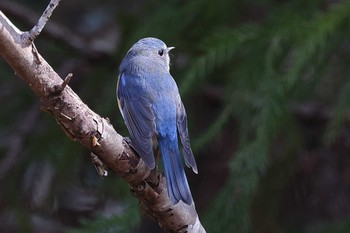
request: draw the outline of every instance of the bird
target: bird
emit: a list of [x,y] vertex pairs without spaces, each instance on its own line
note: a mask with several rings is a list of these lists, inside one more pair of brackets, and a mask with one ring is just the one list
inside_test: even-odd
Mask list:
[[194,173],[198,174],[197,165],[191,148],[188,129],[187,116],[184,105],[181,99],[177,85],[170,72],[170,61],[169,52],[175,47],[168,47],[162,40],[152,37],[147,37],[139,40],[129,49],[119,67],[119,73],[116,92],[119,109],[124,120],[126,126],[130,135],[131,145],[150,170],[154,169],[156,165],[154,153],[154,146],[159,151],[163,162],[168,194],[173,205],[177,204],[180,200],[190,206],[193,200],[189,185],[186,176],[180,149],[180,143],[185,164],[192,169]]

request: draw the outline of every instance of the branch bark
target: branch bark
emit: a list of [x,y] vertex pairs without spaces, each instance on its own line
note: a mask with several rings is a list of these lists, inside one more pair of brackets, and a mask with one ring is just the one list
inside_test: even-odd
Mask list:
[[154,218],[165,231],[170,232],[178,232],[199,233],[206,232],[200,222],[196,211],[194,201],[190,206],[180,202],[176,206],[172,205],[167,193],[165,179],[163,175],[155,169],[150,171],[139,157],[129,146],[122,136],[117,133],[107,119],[103,118],[91,110],[68,85],[66,85],[60,77],[38,52],[33,43],[28,43],[28,32],[22,32],[8,20],[6,16],[0,10],[0,54],[3,58],[12,68],[18,76],[24,80],[35,94],[39,97],[44,109],[51,113],[60,125],[69,138],[80,143],[89,149],[112,170],[120,175],[129,183],[132,193],[137,197],[144,212]]

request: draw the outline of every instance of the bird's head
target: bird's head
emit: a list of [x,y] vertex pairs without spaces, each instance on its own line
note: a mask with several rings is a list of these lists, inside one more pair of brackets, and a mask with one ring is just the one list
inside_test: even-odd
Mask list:
[[141,57],[141,59],[148,59],[144,61],[149,64],[153,63],[159,64],[166,68],[169,72],[170,66],[170,62],[169,51],[175,48],[173,47],[167,47],[165,43],[161,40],[156,38],[151,37],[147,37],[140,40],[134,44],[128,52],[126,57],[129,57],[129,59],[135,57]]

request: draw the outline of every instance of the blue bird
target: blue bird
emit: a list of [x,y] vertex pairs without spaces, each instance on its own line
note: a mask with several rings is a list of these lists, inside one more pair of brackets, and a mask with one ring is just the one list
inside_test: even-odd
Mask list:
[[191,168],[196,173],[198,173],[196,162],[191,149],[187,124],[187,117],[184,106],[181,100],[177,86],[170,73],[170,64],[169,51],[175,47],[167,47],[164,42],[156,38],[148,38],[144,38],[135,43],[127,53],[119,68],[119,76],[117,86],[117,91],[118,105],[123,118],[130,134],[131,142],[132,146],[144,161],[147,166],[151,170],[155,168],[155,158],[153,152],[153,146],[157,143],[164,165],[168,194],[173,204],[177,204],[180,200],[189,205],[192,203],[192,197],[186,176],[179,148],[178,136],[182,145],[182,151],[186,165]]

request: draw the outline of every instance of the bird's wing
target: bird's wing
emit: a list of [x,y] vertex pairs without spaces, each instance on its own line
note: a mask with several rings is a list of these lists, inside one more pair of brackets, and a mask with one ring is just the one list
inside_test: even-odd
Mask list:
[[177,127],[178,131],[181,141],[183,149],[183,153],[186,165],[193,168],[191,169],[196,173],[198,173],[196,162],[192,152],[189,136],[187,124],[187,117],[185,109],[180,97],[181,96],[178,96],[176,102],[176,111]]
[[155,133],[155,118],[153,112],[151,108],[151,104],[147,97],[143,93],[142,89],[138,86],[126,80],[135,78],[133,77],[128,77],[123,72],[119,77],[117,87],[117,91],[118,105],[124,119],[126,125],[130,134],[132,141],[132,145],[136,151],[141,157],[145,162],[149,169],[153,169],[155,166],[155,161],[153,153],[152,140],[153,136]]

